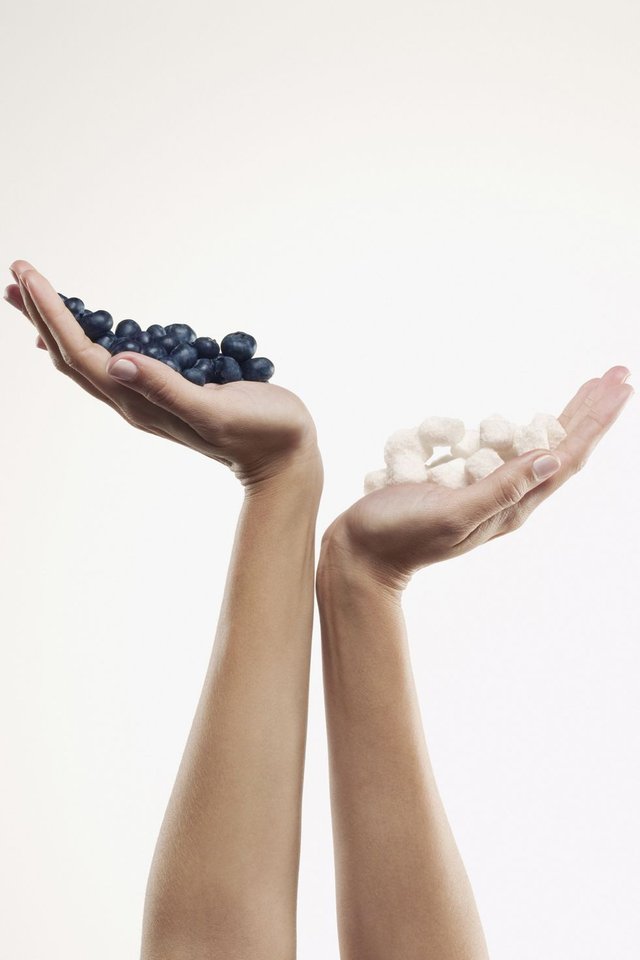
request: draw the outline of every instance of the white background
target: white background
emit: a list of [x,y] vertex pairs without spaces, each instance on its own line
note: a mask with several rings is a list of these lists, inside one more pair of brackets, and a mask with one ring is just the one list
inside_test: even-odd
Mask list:
[[[327,473],[318,531],[360,494],[363,473],[380,465],[385,436],[432,413],[462,417],[470,426],[494,410],[521,422],[539,410],[557,413],[582,382],[619,362],[639,371],[640,139],[640,8],[636,1],[341,2],[33,3],[8,3],[3,16],[2,264],[26,257],[63,292],[142,323],[188,321],[203,335],[247,328],[276,364],[276,381],[300,393],[316,419]],[[2,308],[2,601],[0,883],[2,953],[14,960],[110,960],[138,955],[142,904],[149,863],[208,661],[241,491],[225,468],[177,445],[137,431],[53,369],[27,321],[7,305]],[[493,960],[633,960],[640,946],[640,842],[638,589],[640,432],[637,394],[584,468],[515,534],[416,575],[406,595],[406,611],[427,737],[445,803],[475,890]],[[299,907],[299,954],[302,960],[337,958],[318,636],[315,632]]]

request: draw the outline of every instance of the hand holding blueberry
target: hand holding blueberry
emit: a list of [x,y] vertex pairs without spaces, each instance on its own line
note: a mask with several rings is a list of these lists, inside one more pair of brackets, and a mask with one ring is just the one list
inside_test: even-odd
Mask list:
[[153,325],[143,332],[135,320],[122,320],[113,331],[113,319],[107,311],[88,311],[79,298],[63,298],[40,273],[24,260],[16,260],[10,267],[17,282],[8,287],[4,297],[33,323],[56,368],[97,398],[108,404],[134,427],[183,444],[228,465],[246,486],[272,477],[292,463],[318,461],[315,426],[303,402],[287,389],[264,382],[273,374],[273,365],[267,359],[252,357],[256,347],[254,337],[238,331],[222,339],[223,351],[210,337],[199,337],[188,324]]

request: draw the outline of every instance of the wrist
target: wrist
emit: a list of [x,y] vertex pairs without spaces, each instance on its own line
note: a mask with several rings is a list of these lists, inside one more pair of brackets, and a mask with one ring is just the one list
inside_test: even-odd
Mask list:
[[317,510],[323,486],[324,472],[320,452],[315,440],[286,454],[276,461],[272,461],[262,469],[249,476],[240,477],[244,489],[245,501],[283,499],[299,506],[300,502],[306,502]]
[[316,577],[316,586],[319,603],[330,592],[335,593],[336,588],[341,589],[349,594],[358,593],[367,593],[398,605],[410,577],[388,569],[374,557],[358,548],[354,543],[341,517],[338,517],[325,532],[322,538]]

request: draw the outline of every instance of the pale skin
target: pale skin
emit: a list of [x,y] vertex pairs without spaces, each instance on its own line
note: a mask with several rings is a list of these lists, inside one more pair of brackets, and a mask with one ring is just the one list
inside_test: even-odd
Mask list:
[[[290,960],[296,956],[296,904],[314,581],[314,536],[323,475],[313,422],[302,401],[276,384],[243,383],[198,387],[150,357],[127,353],[113,357],[87,339],[46,278],[25,260],[10,266],[16,281],[4,295],[38,329],[37,341],[57,368],[136,427],[186,445],[230,467],[243,485],[245,496],[238,523],[215,640],[198,705],[151,864],[143,920],[141,960]],[[341,958],[349,960],[486,960],[488,955],[472,891],[441,802],[428,757],[412,673],[400,599],[415,572],[517,529],[536,507],[582,467],[633,392],[626,367],[617,366],[584,384],[559,417],[569,435],[553,453],[558,470],[547,478],[535,477],[531,464],[546,454],[537,450],[511,461],[482,481],[464,490],[447,490],[426,484],[400,484],[364,496],[335,520],[323,536],[315,584],[321,621]],[[109,371],[123,357],[137,366],[136,380],[118,381]]]

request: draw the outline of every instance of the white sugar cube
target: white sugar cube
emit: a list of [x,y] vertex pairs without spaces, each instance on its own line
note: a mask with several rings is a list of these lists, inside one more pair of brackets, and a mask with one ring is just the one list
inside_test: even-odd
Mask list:
[[546,429],[549,443],[549,449],[554,450],[567,435],[565,429],[552,414],[538,413],[532,418],[531,424],[537,426],[542,426]]
[[454,489],[465,487],[468,482],[465,472],[465,466],[466,460],[460,457],[448,461],[428,469],[428,480],[442,486]]
[[417,428],[403,428],[396,431],[389,436],[385,444],[384,453],[385,462],[388,466],[392,464],[393,460],[399,457],[409,456],[419,460],[423,463],[427,458],[426,452],[418,434]]
[[467,477],[470,482],[475,482],[483,479],[504,463],[504,461],[498,453],[492,448],[481,448],[464,461]]
[[507,451],[511,448],[513,441],[513,436],[515,428],[514,424],[499,415],[494,415],[481,421],[479,427],[479,437],[480,449],[485,448],[491,448],[498,452]]
[[549,449],[549,444],[547,432],[545,427],[540,425],[526,424],[528,425],[517,426],[514,433],[512,449],[515,456],[519,456],[531,450],[542,448]]
[[428,417],[418,426],[418,433],[425,449],[432,448],[436,446],[450,446],[462,440],[465,432],[465,427],[462,420],[453,418],[437,417]]
[[428,469],[450,461],[454,459],[454,456],[451,454],[444,454],[428,461],[427,465]]
[[381,488],[386,484],[387,478],[387,468],[383,468],[367,473],[364,479],[364,492],[367,494]]
[[451,446],[451,452],[453,456],[467,458],[477,451],[480,447],[480,437],[479,430],[471,429],[465,431],[464,435],[460,441]]
[[422,459],[406,454],[397,454],[387,466],[386,475],[386,482],[390,484],[396,484],[408,482],[424,482],[427,478],[427,469]]

